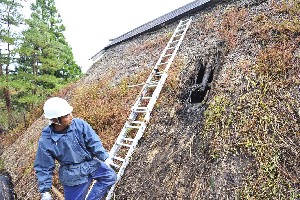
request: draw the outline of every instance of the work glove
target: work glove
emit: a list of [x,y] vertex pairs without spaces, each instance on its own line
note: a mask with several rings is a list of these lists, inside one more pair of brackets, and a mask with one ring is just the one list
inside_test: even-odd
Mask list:
[[48,192],[45,192],[41,193],[41,200],[52,200],[51,194]]
[[114,164],[112,159],[108,157],[105,161],[104,161],[107,166],[113,166]]

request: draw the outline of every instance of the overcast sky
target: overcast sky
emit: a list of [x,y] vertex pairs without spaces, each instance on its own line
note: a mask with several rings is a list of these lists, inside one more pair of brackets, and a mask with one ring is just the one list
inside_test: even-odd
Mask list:
[[[55,0],[56,6],[62,18],[63,23],[66,27],[65,35],[66,39],[72,48],[75,60],[82,68],[84,72],[90,67],[92,63],[89,59],[108,44],[109,40],[119,36],[139,26],[191,2],[195,0],[125,0],[104,0],[106,1],[98,0]],[[35,0],[31,0],[31,2],[35,2]]]

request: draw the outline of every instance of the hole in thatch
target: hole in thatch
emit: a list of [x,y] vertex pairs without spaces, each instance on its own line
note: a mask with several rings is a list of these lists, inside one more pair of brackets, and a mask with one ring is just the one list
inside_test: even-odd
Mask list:
[[200,68],[198,72],[198,74],[196,78],[195,84],[201,84],[203,79],[206,67],[202,62],[199,62],[198,66],[199,65],[198,69],[199,68]]
[[199,61],[198,64],[199,66],[197,67],[199,70],[193,86],[192,87],[191,93],[190,96],[190,102],[193,103],[202,103],[210,89],[210,86],[213,79],[213,71],[211,67],[207,67],[207,65],[202,62]]

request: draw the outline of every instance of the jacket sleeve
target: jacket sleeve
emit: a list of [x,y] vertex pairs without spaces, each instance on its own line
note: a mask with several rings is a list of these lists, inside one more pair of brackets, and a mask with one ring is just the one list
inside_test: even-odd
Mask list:
[[43,144],[40,139],[38,146],[37,153],[36,151],[36,156],[34,164],[34,170],[36,171],[36,175],[38,180],[38,188],[39,192],[45,192],[51,190],[52,183],[52,179],[53,171],[55,167],[55,162],[53,158],[43,145]]
[[105,161],[109,156],[108,152],[105,150],[99,137],[92,128],[87,122],[83,121],[83,131],[85,143],[87,148],[93,156],[94,156],[100,160]]

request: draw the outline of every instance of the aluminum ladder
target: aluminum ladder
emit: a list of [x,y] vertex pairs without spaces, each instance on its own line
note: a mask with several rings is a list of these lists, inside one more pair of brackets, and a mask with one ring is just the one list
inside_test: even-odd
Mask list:
[[[126,167],[133,152],[137,145],[139,140],[142,136],[150,119],[150,115],[152,110],[164,84],[168,75],[168,71],[184,37],[192,20],[192,17],[188,18],[188,19],[180,21],[174,32],[153,69],[150,75],[147,80],[144,84],[135,103],[131,108],[131,112],[110,152],[109,157],[113,160],[117,175],[117,181],[119,181],[124,173]],[[113,195],[114,187],[115,189],[116,184],[114,184],[107,195],[105,200],[110,200]]]

